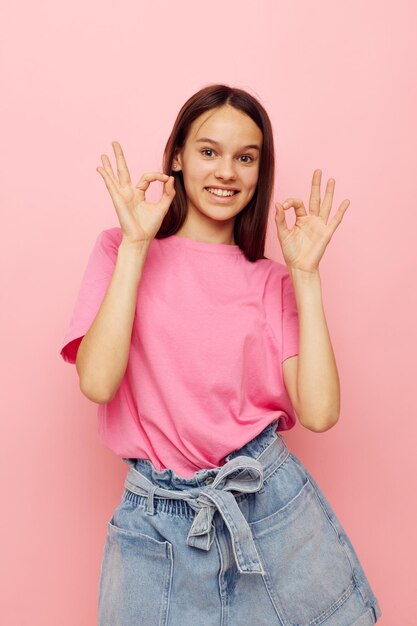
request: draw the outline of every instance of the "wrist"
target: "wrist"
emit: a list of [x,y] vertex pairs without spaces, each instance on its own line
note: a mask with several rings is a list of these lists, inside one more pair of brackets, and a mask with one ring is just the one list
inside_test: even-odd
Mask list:
[[123,238],[119,246],[119,250],[124,254],[134,256],[143,253],[147,253],[150,246],[151,241],[132,242],[127,239]]
[[320,276],[319,267],[311,270],[307,270],[294,267],[288,266],[288,270],[290,275],[292,279],[305,282],[310,281],[315,282],[320,280]]

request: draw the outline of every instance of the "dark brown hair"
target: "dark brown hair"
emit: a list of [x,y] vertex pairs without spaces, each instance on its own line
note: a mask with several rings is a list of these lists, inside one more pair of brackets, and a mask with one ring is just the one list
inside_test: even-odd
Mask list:
[[162,171],[167,174],[174,176],[176,194],[165,217],[156,235],[158,239],[173,235],[178,231],[184,222],[187,214],[187,198],[181,171],[172,170],[172,165],[176,150],[182,148],[185,144],[191,124],[204,112],[227,104],[245,113],[255,122],[262,132],[263,137],[260,158],[258,182],[254,195],[246,206],[236,216],[234,224],[234,240],[244,253],[248,260],[253,261],[264,257],[264,251],[268,214],[274,182],[274,146],[271,122],[266,111],[259,101],[244,90],[220,84],[215,84],[204,87],[188,99],[179,112],[164,151]]

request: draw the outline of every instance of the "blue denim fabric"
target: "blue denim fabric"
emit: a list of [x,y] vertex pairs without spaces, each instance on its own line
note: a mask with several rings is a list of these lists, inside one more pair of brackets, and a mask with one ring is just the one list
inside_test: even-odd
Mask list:
[[190,478],[181,477],[169,468],[158,472],[148,459],[123,459],[129,466],[121,500],[109,522],[100,575],[98,595],[99,626],[272,626],[371,626],[383,614],[352,545],[326,498],[307,469],[288,449],[281,433],[276,432],[277,422],[272,422],[257,437],[226,457],[225,465],[211,469],[201,469]]

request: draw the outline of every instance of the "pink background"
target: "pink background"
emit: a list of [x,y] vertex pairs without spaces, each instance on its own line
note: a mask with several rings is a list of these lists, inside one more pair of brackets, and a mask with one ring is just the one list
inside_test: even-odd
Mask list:
[[[180,106],[199,88],[218,81],[249,90],[268,109],[275,132],[277,164],[276,202],[295,195],[308,202],[313,169],[323,169],[322,189],[329,177],[337,180],[332,215],[345,197],[352,201],[320,264],[326,316],[339,369],[342,391],[342,410],[338,425],[323,434],[312,433],[299,424],[286,435],[288,444],[315,476],[353,542],[382,608],[381,626],[410,626],[417,624],[416,551],[416,453],[417,423],[415,374],[416,336],[416,60],[416,4],[410,0],[332,2],[213,0],[209,3],[181,2],[73,2],[66,4],[40,0],[35,3],[9,3],[2,11],[1,203],[2,209],[1,284],[3,417],[1,421],[1,621],[9,626],[92,626],[96,620],[96,590],[108,519],[120,500],[127,465],[97,442],[95,405],[80,394],[75,367],[64,363],[58,353],[92,245],[100,230],[120,224],[97,167],[104,152],[114,161],[111,141],[121,141],[133,179],[145,172],[161,169],[162,151]],[[272,211],[266,254],[282,262]],[[160,194],[157,183],[150,197]]]

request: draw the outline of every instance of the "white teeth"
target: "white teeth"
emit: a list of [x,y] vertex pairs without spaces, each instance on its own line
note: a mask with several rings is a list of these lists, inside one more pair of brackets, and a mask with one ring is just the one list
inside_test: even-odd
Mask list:
[[234,191],[230,191],[217,189],[211,188],[207,188],[207,190],[211,193],[215,195],[222,196],[230,196],[234,195],[235,192]]

